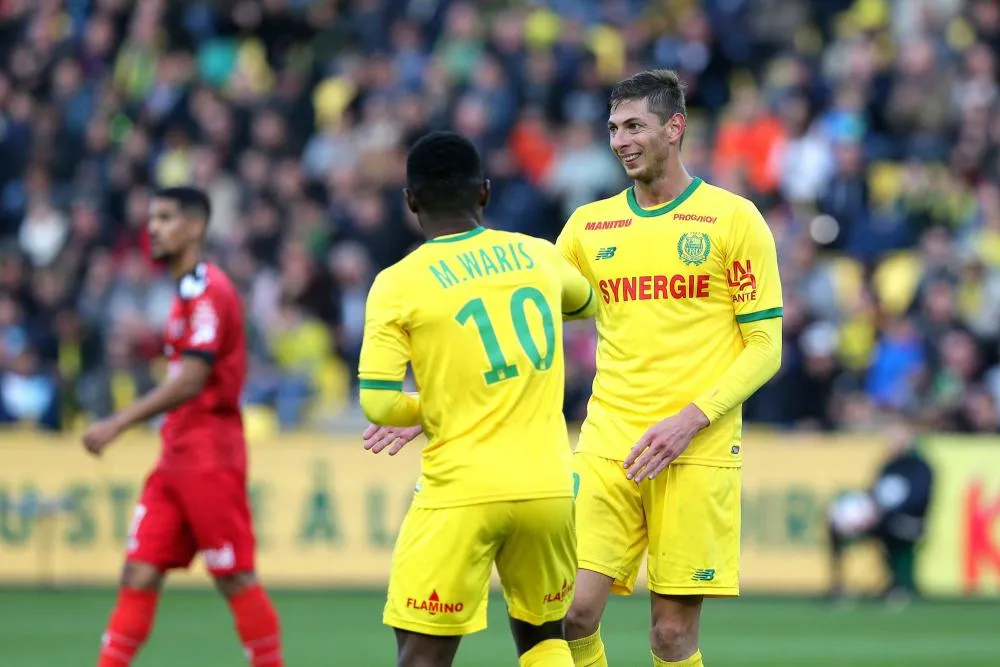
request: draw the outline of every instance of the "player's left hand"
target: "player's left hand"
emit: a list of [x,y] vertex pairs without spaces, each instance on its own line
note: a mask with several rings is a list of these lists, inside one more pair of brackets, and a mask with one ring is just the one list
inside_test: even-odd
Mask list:
[[98,457],[103,451],[113,440],[119,436],[122,431],[122,427],[115,418],[108,418],[100,421],[93,424],[88,428],[83,437],[83,442],[84,446],[88,451]]
[[372,424],[363,432],[364,445],[365,449],[377,454],[388,447],[388,454],[393,457],[407,444],[423,432],[422,426],[402,427],[380,426]]
[[653,479],[680,455],[699,431],[709,425],[709,419],[692,403],[676,414],[650,427],[631,450],[623,465],[627,470],[627,478],[639,482],[646,478]]

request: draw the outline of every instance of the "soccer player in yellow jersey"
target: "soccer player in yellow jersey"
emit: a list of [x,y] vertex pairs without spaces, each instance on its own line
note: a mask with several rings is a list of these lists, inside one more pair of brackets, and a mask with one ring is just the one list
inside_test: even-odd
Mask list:
[[673,71],[645,71],[618,83],[610,93],[610,146],[635,184],[620,194],[576,209],[556,242],[563,255],[583,273],[597,292],[597,372],[574,460],[578,486],[576,511],[580,572],[566,630],[577,667],[607,666],[599,625],[609,594],[631,592],[645,552],[652,600],[651,640],[654,666],[701,667],[698,632],[703,597],[737,596],[740,541],[741,404],[780,368],[782,300],[774,240],[765,221],[750,201],[688,175],[680,155],[686,124],[684,90]]
[[[364,337],[359,369],[362,407],[375,426],[366,431],[367,447],[377,453],[390,444],[390,454],[422,428],[428,439],[422,458],[422,474],[394,550],[384,622],[396,629],[400,667],[449,667],[463,635],[485,629],[489,582],[494,562],[499,572],[522,667],[573,667],[563,628],[577,570],[571,451],[563,413],[564,371],[561,317],[591,317],[597,298],[587,281],[561,257],[553,244],[523,235],[484,229],[480,224],[489,193],[477,150],[468,140],[454,133],[431,133],[417,142],[407,156],[407,200],[429,242],[378,275],[368,296]],[[408,362],[412,367],[419,393],[412,395],[401,391]]]

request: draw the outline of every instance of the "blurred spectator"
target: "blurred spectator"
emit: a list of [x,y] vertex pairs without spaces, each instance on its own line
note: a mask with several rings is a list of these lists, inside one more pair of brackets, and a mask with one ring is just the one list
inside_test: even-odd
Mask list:
[[273,365],[267,373],[262,373],[249,384],[247,395],[248,403],[270,405],[275,408],[281,428],[286,429],[294,428],[301,422],[308,400],[315,394],[318,376],[331,347],[329,331],[320,320],[310,314],[290,297],[285,297],[265,334],[273,356]]
[[562,201],[562,218],[567,220],[577,207],[620,191],[625,185],[621,167],[606,146],[597,143],[591,124],[576,121],[567,127],[558,146],[558,155],[545,183],[549,193]]
[[[885,407],[911,406],[942,429],[997,431],[1000,401],[1000,91],[997,84],[1000,10],[991,0],[893,4],[873,12],[853,1],[756,0],[667,3],[561,0],[495,2],[392,0],[91,3],[58,1],[0,3],[0,346],[0,369],[14,386],[54,384],[62,422],[73,424],[77,409],[95,415],[156,379],[163,321],[174,287],[149,258],[145,228],[150,192],[162,185],[191,181],[211,196],[210,252],[243,290],[250,334],[249,399],[276,407],[283,427],[315,424],[317,415],[344,406],[353,388],[366,291],[376,272],[398,260],[422,240],[401,195],[407,147],[425,131],[449,126],[470,136],[480,148],[493,187],[485,224],[553,239],[577,205],[621,191],[628,181],[607,146],[606,107],[610,85],[639,67],[676,67],[688,86],[689,123],[683,150],[692,173],[755,200],[768,219],[778,247],[786,293],[783,369],[746,407],[746,420],[826,429],[872,427]],[[581,323],[567,328],[567,415],[581,417],[593,377],[593,329]],[[46,391],[34,389],[35,400],[13,407],[36,420]]]
[[136,356],[133,343],[124,332],[115,332],[115,334],[107,337],[102,364],[82,375],[76,388],[79,397],[80,407],[87,413],[103,419],[127,405],[152,388],[154,384],[150,366]]
[[920,381],[926,372],[926,350],[918,332],[912,321],[903,318],[891,320],[886,324],[883,335],[876,345],[868,380],[867,389],[872,399],[876,404],[886,408],[897,409],[909,408],[913,406],[918,394]]
[[40,367],[37,355],[31,347],[26,345],[18,352],[8,355],[10,360],[0,372],[0,424],[10,424],[14,423],[33,424],[49,430],[59,429],[61,422],[60,407],[56,384]]

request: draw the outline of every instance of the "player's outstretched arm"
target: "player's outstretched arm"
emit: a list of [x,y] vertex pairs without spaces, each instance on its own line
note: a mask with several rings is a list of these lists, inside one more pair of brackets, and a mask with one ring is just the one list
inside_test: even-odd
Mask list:
[[569,222],[560,237],[557,246],[542,240],[532,239],[543,246],[557,273],[562,287],[561,294],[561,312],[564,320],[586,319],[595,316],[597,309],[597,304],[592,287],[578,267],[572,245],[572,232]]
[[564,319],[569,320],[592,318],[597,312],[597,303],[593,289],[586,278],[560,257],[555,258],[558,263],[563,285],[562,296],[562,313]]
[[116,438],[127,429],[138,423],[143,422],[159,414],[172,410],[198,395],[203,389],[211,371],[211,363],[201,356],[188,355],[184,357],[177,371],[170,374],[167,380],[132,404],[108,418],[95,423],[88,429],[83,438],[84,447],[97,456]]

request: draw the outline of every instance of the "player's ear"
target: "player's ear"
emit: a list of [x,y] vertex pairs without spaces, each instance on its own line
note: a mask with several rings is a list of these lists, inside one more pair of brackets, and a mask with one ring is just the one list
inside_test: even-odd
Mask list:
[[684,135],[686,128],[686,119],[684,115],[679,113],[676,113],[667,121],[669,137],[671,143],[680,143]]
[[414,194],[409,188],[404,188],[403,190],[407,205],[408,208],[412,213],[417,214],[419,211],[418,203]]
[[200,242],[205,238],[207,231],[207,221],[200,217],[190,216],[191,217],[185,216],[186,227],[187,229],[186,233],[190,235],[189,239]]
[[479,203],[482,208],[486,207],[489,201],[491,193],[491,184],[489,179],[484,179],[481,185],[480,192]]

